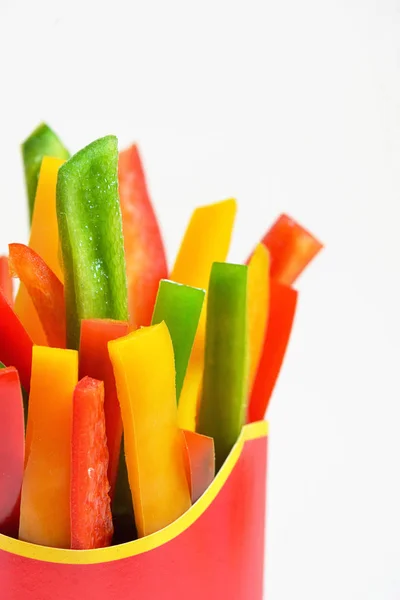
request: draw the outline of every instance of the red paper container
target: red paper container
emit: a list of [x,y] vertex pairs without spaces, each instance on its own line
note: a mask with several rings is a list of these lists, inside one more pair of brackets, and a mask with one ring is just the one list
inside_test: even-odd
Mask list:
[[143,539],[101,550],[77,551],[55,549],[33,545],[0,535],[0,600],[262,600],[263,588],[267,438],[267,423],[257,422],[246,426],[226,462],[207,491],[186,514],[165,529]]

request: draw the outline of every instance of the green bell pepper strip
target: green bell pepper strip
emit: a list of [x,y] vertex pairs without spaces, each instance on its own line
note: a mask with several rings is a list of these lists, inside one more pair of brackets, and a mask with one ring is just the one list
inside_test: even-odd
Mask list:
[[22,150],[29,207],[30,221],[32,217],[40,169],[43,157],[48,156],[65,160],[69,158],[70,154],[54,131],[47,125],[47,124],[43,123],[38,126],[22,144]]
[[176,397],[178,403],[195,337],[205,296],[204,290],[162,279],[160,282],[152,319],[152,325],[158,324],[165,321],[170,333],[174,350],[176,378]]
[[211,272],[208,295],[203,386],[196,430],[200,433],[214,438],[216,458],[216,470],[219,470],[239,436],[246,417],[246,410],[249,362],[248,351],[247,296],[247,266],[225,263],[214,263]]
[[124,321],[128,320],[127,285],[121,215],[118,192],[118,179],[117,174],[118,160],[117,137],[108,136],[95,141],[80,151],[60,167],[57,184],[57,214],[64,269],[67,325],[67,347],[74,349],[79,348],[80,324],[82,319],[106,318]]

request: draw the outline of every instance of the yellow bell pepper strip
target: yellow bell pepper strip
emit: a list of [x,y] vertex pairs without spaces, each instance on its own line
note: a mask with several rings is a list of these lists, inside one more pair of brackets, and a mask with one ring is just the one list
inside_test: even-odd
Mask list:
[[200,433],[214,438],[216,458],[216,470],[219,470],[239,436],[246,417],[246,410],[248,386],[248,327],[247,288],[248,266],[225,263],[214,263],[211,273],[208,296],[204,372],[197,430]]
[[192,503],[195,503],[206,490],[214,479],[215,473],[215,458],[214,441],[212,438],[189,431],[183,431],[186,446],[185,463],[187,477],[191,493],[191,497]]
[[118,174],[119,178],[119,192],[122,216],[128,287],[128,298],[130,319],[135,328],[150,325],[155,301],[160,280],[167,278],[168,273],[164,247],[158,223],[149,195],[139,151],[137,145],[133,145],[119,154]]
[[0,289],[0,360],[7,366],[14,366],[17,368],[22,385],[28,392],[30,387],[32,352],[32,341],[13,309]]
[[[63,275],[59,258],[59,241],[56,208],[56,187],[58,171],[64,160],[44,156],[40,170],[30,234],[29,247],[40,256],[59,279],[63,282]],[[15,301],[15,310],[34,342],[39,345],[47,345],[46,336],[35,308],[25,287],[21,282]]]
[[32,218],[40,167],[44,156],[50,156],[59,158],[64,160],[69,158],[69,153],[53,130],[47,124],[43,123],[38,126],[22,144],[22,150],[25,173],[25,177],[28,197],[30,218]]
[[57,183],[57,212],[64,267],[67,322],[67,347],[78,348],[79,343],[81,319],[106,318],[128,321],[127,286],[121,215],[118,193],[118,179],[117,175],[118,161],[117,139],[113,136],[108,136],[95,141],[76,154],[60,168]]
[[[227,257],[237,209],[236,201],[232,199],[200,207],[194,211],[186,231],[174,266],[170,275],[170,279],[176,282],[207,290],[213,262],[224,262]],[[187,430],[195,430],[196,413],[203,371],[204,357],[204,344],[206,313],[206,306],[204,305],[193,348],[180,397],[178,415],[180,428]]]
[[0,369],[0,494],[0,533],[17,538],[18,532],[21,488],[24,468],[24,414],[20,383],[17,370],[13,367]]
[[165,322],[148,328],[140,329],[123,338],[109,342],[109,351],[114,370],[123,422],[126,460],[138,535],[142,537],[160,530],[175,520],[191,506],[190,493],[184,466],[184,439],[178,427],[175,387],[174,357],[172,342]]
[[14,276],[18,277],[25,286],[32,300],[46,335],[48,345],[52,347],[65,348],[66,342],[66,336],[64,286],[39,255],[29,247],[22,244],[9,244],[10,268]]
[[269,252],[263,244],[259,244],[253,254],[249,262],[248,269],[248,314],[250,366],[249,369],[249,390],[251,390],[257,370],[261,355],[266,331],[269,307]]
[[262,420],[267,410],[269,402],[281,369],[292,329],[296,308],[298,295],[297,291],[289,287],[271,279],[271,297],[268,323],[262,353],[257,372],[251,392],[248,410],[248,421],[252,422]]
[[13,295],[13,284],[12,279],[9,272],[9,262],[7,256],[0,256],[0,288],[8,302],[13,306],[14,302]]
[[290,287],[313,258],[319,253],[323,246],[313,235],[290,217],[288,215],[282,214],[277,220],[266,234],[262,241],[269,250],[271,259],[271,278]]
[[26,444],[27,459],[22,488],[19,539],[42,545],[64,548],[70,548],[70,501],[71,445],[73,402],[73,394],[78,378],[78,351],[35,346],[33,350],[31,390],[30,394]]
[[73,399],[71,475],[71,548],[83,550],[107,547],[112,542],[113,528],[109,492],[110,486],[107,478],[108,456],[104,409],[104,383],[89,377],[84,377],[75,388]]
[[227,258],[237,207],[235,199],[230,199],[224,201],[200,207],[194,211],[186,231],[171,274],[170,279],[176,282],[200,288],[207,289],[209,282],[211,267],[214,262],[222,262]]
[[36,251],[61,281],[63,281],[63,273],[60,258],[60,253],[56,205],[56,188],[59,169],[63,165],[65,161],[60,159],[46,156],[43,159],[40,171],[29,241],[29,247]]
[[177,402],[179,405],[179,399],[193,344],[198,326],[205,295],[204,290],[180,284],[163,279],[160,283],[152,320],[153,325],[160,323],[164,320],[168,327],[171,337],[174,350],[176,378],[176,394]]
[[82,321],[79,355],[79,379],[87,376],[104,382],[105,393],[104,405],[107,441],[109,455],[108,478],[110,485],[110,497],[113,498],[117,475],[122,433],[122,421],[120,408],[118,400],[114,374],[108,351],[108,342],[127,335],[130,327],[127,322],[116,321],[105,319],[89,319]]

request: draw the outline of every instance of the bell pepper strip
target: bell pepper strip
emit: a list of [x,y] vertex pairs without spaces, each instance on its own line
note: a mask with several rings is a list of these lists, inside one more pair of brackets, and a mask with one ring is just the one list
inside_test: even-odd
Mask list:
[[25,177],[28,197],[30,218],[32,219],[40,168],[44,156],[56,157],[64,160],[69,158],[69,153],[53,130],[47,124],[43,123],[38,126],[22,144],[22,151],[25,173]]
[[214,263],[211,273],[208,296],[204,372],[201,399],[198,416],[197,431],[214,439],[217,473],[239,437],[247,413],[246,409],[248,388],[248,315],[247,298],[248,266],[225,263]]
[[78,348],[80,335],[80,324],[82,319],[97,318],[106,318],[128,321],[127,288],[121,215],[118,193],[118,179],[117,175],[118,161],[117,139],[113,136],[108,136],[95,141],[76,154],[59,169],[57,185],[57,213],[64,268],[67,323],[67,347]]
[[137,529],[139,538],[151,534],[163,528],[181,516],[191,505],[190,493],[184,466],[184,439],[178,427],[175,385],[174,356],[171,338],[166,323],[161,323],[148,328],[142,328],[123,338],[109,342],[109,351],[114,370],[123,422],[126,460]]
[[24,468],[24,449],[25,445],[24,434],[24,414],[20,383],[17,370],[13,367],[0,369],[0,491],[0,533],[14,537],[18,536],[21,488]]
[[78,378],[78,352],[70,350],[33,346],[32,375],[26,442],[27,461],[22,486],[19,535],[21,540],[52,547],[69,548],[71,536],[70,517],[71,443],[73,403],[73,394]]
[[56,190],[58,174],[60,167],[64,164],[65,160],[46,156],[43,159],[40,171],[29,241],[29,247],[36,251],[61,281],[63,281],[63,275],[62,266],[60,260],[60,253],[56,205]]
[[8,302],[12,305],[14,304],[13,295],[13,284],[11,276],[9,272],[9,262],[7,256],[0,256],[0,288]]
[[192,503],[195,503],[206,490],[214,479],[215,473],[215,458],[214,441],[212,438],[189,431],[183,431],[186,449],[185,458],[185,464],[187,477],[191,493],[191,497]]
[[281,283],[289,286],[293,284],[298,277],[315,256],[319,253],[323,246],[314,236],[286,214],[282,214],[267,232],[262,241],[269,251],[271,260],[271,279],[274,279]]
[[237,210],[237,205],[234,199],[224,201],[200,207],[194,211],[187,228],[176,259],[175,264],[170,275],[170,279],[176,282],[200,288],[207,289],[209,282],[211,267],[214,262],[222,262],[226,259],[228,252],[235,218]]
[[263,244],[259,244],[253,254],[249,262],[248,269],[248,316],[249,338],[250,368],[249,366],[249,389],[251,390],[257,370],[260,359],[263,346],[267,323],[269,306],[269,252]]
[[176,378],[176,398],[178,404],[193,344],[198,326],[204,300],[205,291],[200,289],[180,284],[163,279],[160,283],[152,320],[153,325],[166,321],[171,337],[174,350]]
[[113,528],[109,493],[109,483],[107,478],[108,456],[104,409],[104,383],[89,377],[84,377],[76,386],[73,397],[72,440],[71,475],[71,549],[83,550],[107,547],[112,542]]
[[[29,246],[33,250],[40,256],[59,279],[63,282],[63,273],[60,265],[59,254],[59,241],[56,208],[56,187],[58,171],[64,160],[45,156],[41,165],[37,187],[35,205],[32,219]],[[47,339],[40,320],[30,296],[23,283],[21,283],[15,300],[15,310],[34,342],[39,345],[47,345]]]
[[137,145],[133,145],[119,154],[118,170],[120,203],[121,207],[128,286],[128,300],[130,319],[135,328],[150,325],[159,283],[161,279],[166,279],[168,274],[164,247],[158,223],[149,195],[139,151]]
[[270,297],[270,308],[267,329],[261,357],[253,387],[251,391],[248,412],[248,422],[260,421],[264,418],[274,388],[281,369],[293,324],[298,295],[297,291],[292,288],[271,280]]
[[0,360],[7,366],[14,366],[17,368],[21,382],[24,388],[29,392],[30,386],[32,351],[33,343],[27,332],[18,318],[13,309],[0,289]]
[[104,381],[104,406],[107,442],[109,456],[108,469],[108,478],[110,485],[110,496],[113,498],[118,469],[119,458],[122,434],[122,424],[121,413],[117,395],[114,373],[108,351],[108,342],[127,335],[130,327],[127,322],[116,321],[104,319],[90,319],[82,321],[79,355],[79,380],[86,376]]
[[64,297],[64,286],[39,255],[26,245],[13,243],[9,245],[10,267],[11,272],[24,284],[37,312],[46,335],[47,344],[52,347],[65,348],[66,340],[65,306]]
[[[170,275],[170,279],[179,283],[207,290],[209,281],[212,263],[225,261],[228,254],[237,208],[235,199],[231,199],[197,208],[193,213],[185,234],[174,266]],[[204,344],[206,313],[206,305],[204,305],[183,386],[180,397],[178,413],[179,425],[184,430],[195,430],[196,413],[202,379],[204,359]]]

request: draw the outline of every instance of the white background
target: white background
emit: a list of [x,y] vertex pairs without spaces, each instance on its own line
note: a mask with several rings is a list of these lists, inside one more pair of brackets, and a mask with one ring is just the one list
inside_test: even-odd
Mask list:
[[400,156],[400,1],[388,0],[241,0],[159,0],[97,2],[0,0],[0,228],[1,252],[9,241],[26,241],[27,229],[19,144],[41,119],[49,122],[73,151],[105,133],[117,133],[122,147],[135,140],[140,141],[155,205],[164,230],[171,262],[193,206],[235,195],[241,203],[231,259],[242,260],[279,212],[286,210],[320,236],[327,248],[299,282],[300,300],[293,338],[269,414],[271,432],[270,441],[268,530],[266,588],[268,600],[391,600],[400,599],[400,399],[397,372],[399,364]]

